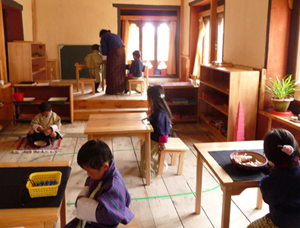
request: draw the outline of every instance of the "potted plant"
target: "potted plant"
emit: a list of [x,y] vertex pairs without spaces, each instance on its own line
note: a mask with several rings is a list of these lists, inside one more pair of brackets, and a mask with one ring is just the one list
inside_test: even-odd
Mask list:
[[280,112],[286,112],[289,106],[290,102],[294,100],[293,95],[294,97],[294,92],[300,88],[295,86],[297,83],[293,80],[292,79],[292,75],[286,75],[281,81],[278,76],[274,79],[270,78],[268,79],[269,85],[265,85],[266,88],[269,93],[273,94],[273,96],[271,99],[274,105],[275,111]]

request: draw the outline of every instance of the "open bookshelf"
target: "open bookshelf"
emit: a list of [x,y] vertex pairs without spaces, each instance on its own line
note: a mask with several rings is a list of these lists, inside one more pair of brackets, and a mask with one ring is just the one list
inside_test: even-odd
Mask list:
[[[239,102],[242,102],[244,114],[244,120],[245,140],[254,140],[256,131],[257,108],[258,94],[259,71],[254,71],[236,67],[215,67],[211,65],[203,65],[201,67],[200,79],[199,98],[199,111],[198,111],[201,122],[212,134],[221,141],[232,141],[237,115]],[[225,130],[227,126],[227,131]]]

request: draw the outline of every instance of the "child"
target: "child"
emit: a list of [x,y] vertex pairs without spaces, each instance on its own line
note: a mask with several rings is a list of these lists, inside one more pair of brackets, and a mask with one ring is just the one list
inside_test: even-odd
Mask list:
[[[142,78],[142,73],[144,70],[144,65],[141,59],[140,58],[141,54],[140,51],[137,50],[132,53],[133,55],[133,59],[134,59],[131,64],[126,66],[127,67],[125,68],[130,70],[130,72],[126,78],[126,89],[125,93],[127,93],[129,88],[128,84],[128,80],[140,80],[144,81],[143,76]],[[132,86],[132,90],[134,90],[139,93],[141,93],[142,89],[143,89],[140,84],[137,85],[133,84]]]
[[90,77],[96,79],[95,84],[95,92],[98,93],[99,93],[97,90],[101,81],[101,77],[102,61],[101,57],[99,53],[99,46],[98,44],[94,44],[92,47],[92,53],[87,55],[85,58],[86,65],[89,70]]
[[264,201],[269,205],[270,213],[263,217],[255,221],[248,226],[248,228],[271,227],[276,227],[291,228],[300,227],[300,172],[299,159],[300,155],[298,145],[294,137],[289,131],[282,129],[274,129],[267,134],[264,140],[264,152],[269,161],[274,164],[269,175],[260,181],[260,187]]
[[[165,96],[163,87],[159,85],[153,86],[148,88],[147,92],[148,96],[148,101],[151,102],[151,115],[149,119],[154,131],[151,134],[151,176],[153,177],[157,176],[158,167],[160,154],[160,151],[165,149],[165,144],[168,140],[168,136],[170,132],[172,115],[170,110],[164,98]],[[146,176],[145,148],[143,144],[141,154],[141,161],[140,165],[142,178]],[[165,161],[164,170],[166,172],[168,166]]]
[[52,141],[56,139],[61,139],[62,137],[61,133],[59,131],[61,127],[61,119],[56,113],[52,111],[51,104],[52,103],[44,102],[39,105],[39,107],[40,113],[34,117],[34,118],[31,122],[31,130],[27,133],[27,138],[29,142],[33,143],[38,140],[43,140],[47,142],[47,145],[51,145],[50,144],[51,139]]
[[116,167],[111,151],[107,144],[99,140],[93,139],[85,143],[78,152],[77,161],[78,165],[87,172],[88,178],[86,179],[85,186],[79,194],[76,200],[77,214],[76,218],[64,227],[66,228],[70,228],[109,227],[113,228],[118,226],[119,223],[126,224],[130,222],[134,215],[128,208],[131,200],[131,198],[120,174]]

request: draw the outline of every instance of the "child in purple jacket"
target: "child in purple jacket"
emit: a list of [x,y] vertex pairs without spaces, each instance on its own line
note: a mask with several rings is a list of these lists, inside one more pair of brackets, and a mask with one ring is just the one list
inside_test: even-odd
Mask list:
[[85,185],[76,200],[77,214],[76,218],[66,225],[65,228],[92,228],[90,227],[106,228],[110,227],[113,228],[117,227],[119,223],[128,224],[135,215],[130,211],[129,206],[131,198],[120,174],[116,167],[111,151],[107,144],[102,141],[93,139],[85,143],[78,152],[77,162],[80,167],[86,171],[88,176]]

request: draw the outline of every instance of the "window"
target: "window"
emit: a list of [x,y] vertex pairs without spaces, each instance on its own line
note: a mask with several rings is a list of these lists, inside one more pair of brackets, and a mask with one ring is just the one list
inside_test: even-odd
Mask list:
[[[132,52],[136,50],[141,50],[141,58],[146,65],[148,65],[149,71],[149,76],[166,76],[169,57],[170,41],[170,22],[164,21],[130,21],[128,40],[126,51],[127,57],[127,61],[132,60]],[[175,43],[170,47],[175,49]],[[174,75],[177,73],[175,71]]]

